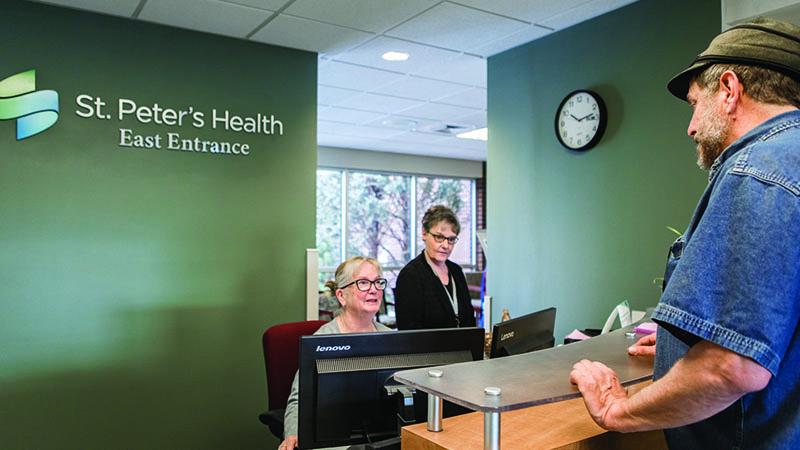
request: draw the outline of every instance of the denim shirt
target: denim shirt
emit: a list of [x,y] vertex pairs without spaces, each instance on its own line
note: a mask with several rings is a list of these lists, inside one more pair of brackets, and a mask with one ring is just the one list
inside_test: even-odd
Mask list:
[[698,423],[664,431],[671,449],[800,448],[800,348],[798,324],[800,317],[800,111],[790,111],[764,122],[732,144],[721,154],[710,170],[709,183],[699,202],[686,232],[671,246],[665,277],[665,289],[652,318],[661,325],[657,341],[654,379],[661,378],[697,341],[707,340],[753,360],[768,370],[773,376],[765,390],[746,395],[718,414]]

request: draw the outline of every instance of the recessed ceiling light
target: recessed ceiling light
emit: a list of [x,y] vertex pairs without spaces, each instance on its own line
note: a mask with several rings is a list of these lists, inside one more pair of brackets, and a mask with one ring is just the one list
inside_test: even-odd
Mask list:
[[484,141],[488,141],[488,128],[484,127],[484,128],[477,129],[457,134],[456,137],[464,139],[471,139]]
[[416,126],[418,122],[416,120],[397,118],[391,118],[382,121],[382,125],[388,127],[393,128],[404,129],[412,131],[416,130]]
[[404,52],[388,51],[382,55],[382,59],[389,61],[404,61],[409,58],[409,54]]

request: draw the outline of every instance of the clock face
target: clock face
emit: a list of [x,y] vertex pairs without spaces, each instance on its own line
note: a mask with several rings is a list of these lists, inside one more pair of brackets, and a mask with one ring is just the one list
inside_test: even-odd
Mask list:
[[555,119],[555,129],[557,137],[561,144],[569,149],[580,151],[587,150],[595,145],[601,139],[606,123],[606,109],[601,97],[590,91],[580,90],[568,94],[559,107]]

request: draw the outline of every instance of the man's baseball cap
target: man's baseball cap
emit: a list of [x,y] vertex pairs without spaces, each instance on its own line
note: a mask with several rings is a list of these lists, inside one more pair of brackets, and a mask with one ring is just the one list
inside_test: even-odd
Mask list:
[[682,100],[686,99],[690,82],[696,73],[712,64],[720,63],[727,64],[738,64],[760,66],[776,70],[794,78],[800,80],[800,27],[787,23],[768,18],[758,18],[746,23],[737,25],[716,36],[711,42],[706,50],[699,54],[689,66],[670,80],[667,85],[668,90],[675,96]]

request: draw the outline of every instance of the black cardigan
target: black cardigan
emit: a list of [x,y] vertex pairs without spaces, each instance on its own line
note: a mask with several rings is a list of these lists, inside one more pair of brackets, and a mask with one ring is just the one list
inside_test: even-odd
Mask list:
[[446,265],[457,290],[459,313],[457,321],[452,305],[443,285],[426,260],[423,252],[417,257],[408,263],[399,273],[395,290],[395,302],[397,326],[399,330],[410,329],[418,329],[464,327],[477,326],[465,277],[459,265],[447,260]]

